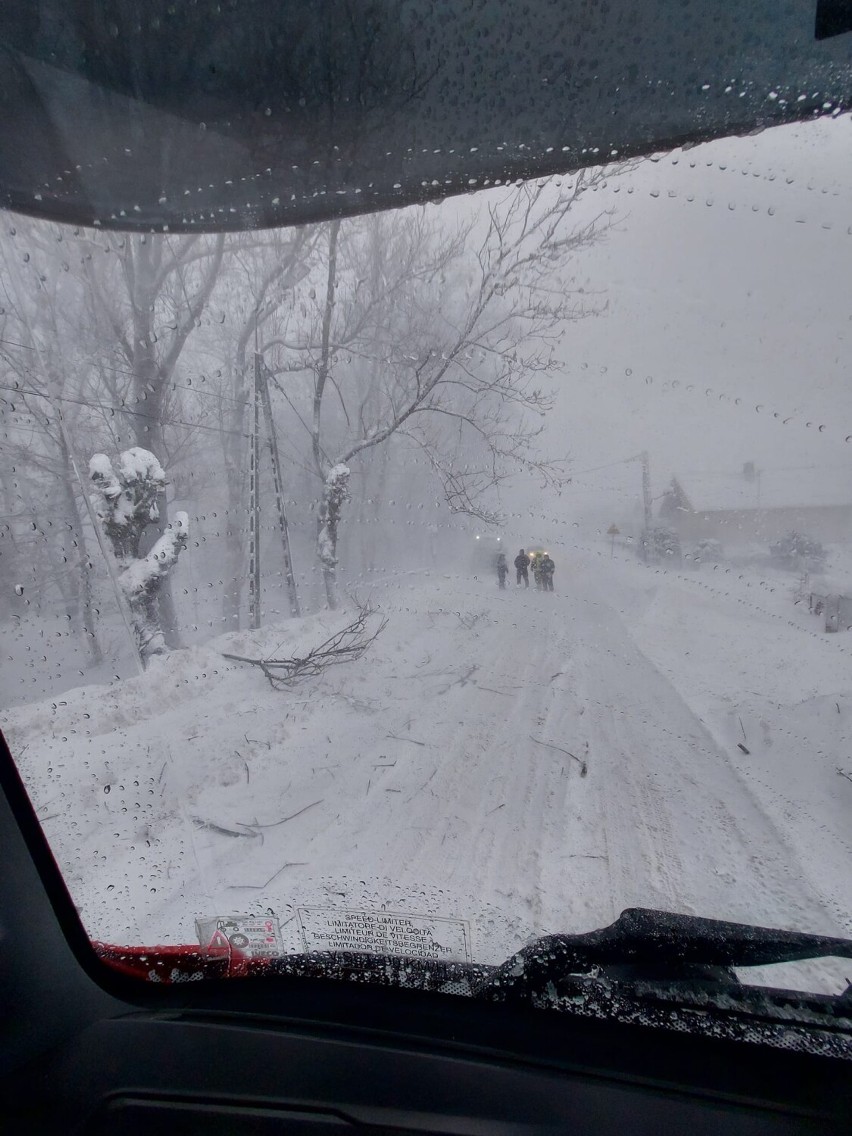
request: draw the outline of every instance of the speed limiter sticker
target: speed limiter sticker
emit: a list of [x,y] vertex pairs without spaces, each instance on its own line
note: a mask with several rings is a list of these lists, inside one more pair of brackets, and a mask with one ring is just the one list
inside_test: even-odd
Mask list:
[[297,912],[305,951],[356,951],[443,961],[472,961],[470,931],[466,920],[383,911],[334,908],[298,907]]

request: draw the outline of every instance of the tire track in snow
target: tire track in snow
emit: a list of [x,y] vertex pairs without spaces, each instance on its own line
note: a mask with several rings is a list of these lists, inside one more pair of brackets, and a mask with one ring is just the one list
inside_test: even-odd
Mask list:
[[[586,698],[597,708],[596,725],[603,745],[611,745],[621,764],[617,772],[610,763],[611,783],[606,795],[611,849],[615,831],[623,835],[614,844],[615,884],[626,887],[629,899],[648,893],[648,883],[676,909],[751,922],[759,921],[839,932],[824,903],[802,885],[803,872],[793,851],[732,766],[727,755],[673,685],[639,649],[617,612],[600,599],[596,589],[588,588],[584,600],[597,608],[594,633],[583,636],[582,651]],[[637,821],[644,837],[637,847]]]
[[[603,875],[600,829],[590,825],[588,805],[568,807],[573,793],[589,800],[588,781],[581,781],[570,760],[529,741],[534,729],[558,744],[566,742],[566,721],[577,721],[576,700],[554,690],[551,678],[564,671],[570,644],[561,621],[553,621],[552,598],[535,594],[494,596],[484,607],[485,620],[465,633],[458,622],[445,638],[443,657],[432,659],[418,693],[418,707],[401,709],[381,722],[386,732],[428,738],[432,772],[404,799],[409,811],[406,823],[389,826],[382,857],[400,880],[441,880],[455,891],[524,910],[532,930],[573,927],[578,913],[590,927],[596,919],[588,914],[588,895],[594,893],[597,911]],[[352,801],[346,827],[353,832],[378,822],[362,802]],[[404,615],[421,617],[412,630],[423,629],[422,615],[432,607],[425,595],[416,595],[404,606]],[[482,592],[459,580],[453,593],[483,611]],[[428,635],[422,631],[423,642],[410,641],[411,655],[425,657]],[[439,678],[451,662],[456,681]],[[467,683],[459,679],[477,668]]]

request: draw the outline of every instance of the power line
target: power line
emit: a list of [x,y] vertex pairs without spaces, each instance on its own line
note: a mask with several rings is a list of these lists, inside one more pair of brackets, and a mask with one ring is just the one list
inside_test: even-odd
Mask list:
[[620,465],[627,464],[634,461],[640,460],[640,455],[633,455],[630,457],[621,459],[601,465],[583,470],[569,473],[571,477],[578,477],[590,473],[615,467]]
[[18,347],[23,349],[32,351],[37,350],[31,345],[23,344],[0,337],[0,343],[4,343],[9,345]]
[[[200,396],[228,402],[241,407],[244,412],[248,405],[248,399],[242,399],[219,392],[173,381],[166,384],[168,389],[175,390],[181,389]],[[218,433],[223,433],[250,439],[252,435],[237,431],[203,426],[199,424],[191,424],[181,420],[162,420],[162,425],[183,425]],[[275,386],[310,434],[310,429],[287,394],[276,380]],[[122,368],[99,363],[98,368],[117,374],[133,378],[133,372]],[[40,396],[38,392],[17,388],[18,392],[25,395],[30,394],[54,400],[74,402],[69,396]],[[6,343],[32,351],[37,350],[31,346],[0,338],[0,343]],[[131,410],[126,403],[122,405],[121,412],[152,418],[156,417]],[[91,408],[119,410],[117,408],[107,408],[95,403],[81,401],[77,403]],[[133,399],[133,405],[139,405],[145,398]],[[27,368],[30,374],[36,374],[31,368]],[[13,390],[8,387],[0,387],[0,389]]]
[[[36,391],[31,391],[24,388],[0,385],[0,389],[26,397],[34,397],[41,398],[50,403],[58,401],[81,406],[86,408],[139,417],[153,421],[158,419],[155,414],[132,410],[125,405],[118,407],[96,403],[61,395],[49,395]],[[206,426],[200,423],[192,423],[184,420],[164,419],[159,419],[160,425],[183,426],[192,429],[204,430],[218,435],[225,434],[250,439],[250,434],[225,428]]]
[[[852,473],[852,465],[816,465],[812,464],[789,467],[755,467],[755,475],[805,471],[828,472],[839,472]],[[693,477],[729,477],[743,480],[743,475],[740,469],[734,468],[724,471],[700,471],[696,470],[686,471],[684,476]]]
[[[238,405],[245,401],[222,393],[210,390],[204,390],[199,387],[195,387],[190,384],[183,384],[172,381],[167,384],[170,389],[183,389],[203,396],[231,402]],[[104,370],[114,374],[122,375],[131,378],[136,378],[133,371],[104,363],[100,361],[96,364],[89,364],[94,369]],[[37,350],[34,346],[20,343],[0,337],[0,342],[26,350],[33,351]],[[201,377],[204,381],[207,377],[202,374]],[[136,403],[145,400],[136,399]]]

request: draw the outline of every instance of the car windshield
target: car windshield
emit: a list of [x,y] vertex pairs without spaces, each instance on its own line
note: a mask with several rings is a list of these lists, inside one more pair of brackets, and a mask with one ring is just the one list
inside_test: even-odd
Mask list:
[[[330,950],[497,966],[540,935],[593,931],[633,906],[839,937],[852,936],[852,395],[849,368],[850,121],[838,116],[528,183],[488,184],[459,199],[293,228],[216,235],[120,234],[4,215],[0,243],[0,724],[88,935],[115,948],[218,944],[264,957]],[[825,958],[751,979],[835,994],[846,984],[849,964]]]

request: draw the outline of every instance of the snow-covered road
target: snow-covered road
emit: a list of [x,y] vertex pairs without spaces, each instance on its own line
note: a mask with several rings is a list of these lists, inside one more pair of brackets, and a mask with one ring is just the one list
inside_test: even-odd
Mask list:
[[[830,933],[852,932],[852,785],[837,777],[852,690],[849,653],[759,605],[731,613],[738,597],[701,589],[695,581],[587,551],[554,549],[559,571],[554,595],[441,572],[390,575],[359,590],[389,622],[365,658],[276,693],[255,668],[222,660],[221,650],[249,656],[296,653],[347,621],[345,612],[227,636],[208,646],[174,654],[140,678],[5,712],[0,722],[14,748],[90,932],[99,938],[121,942],[192,941],[195,916],[273,910],[281,917],[289,947],[300,948],[293,912],[300,905],[426,913],[469,920],[474,958],[498,962],[536,933],[587,930],[608,923],[626,906],[639,905]],[[830,683],[832,705],[790,697],[795,685],[782,665],[793,653],[824,695]],[[748,736],[748,755],[738,748],[731,720]],[[812,747],[790,727],[797,714]]]

